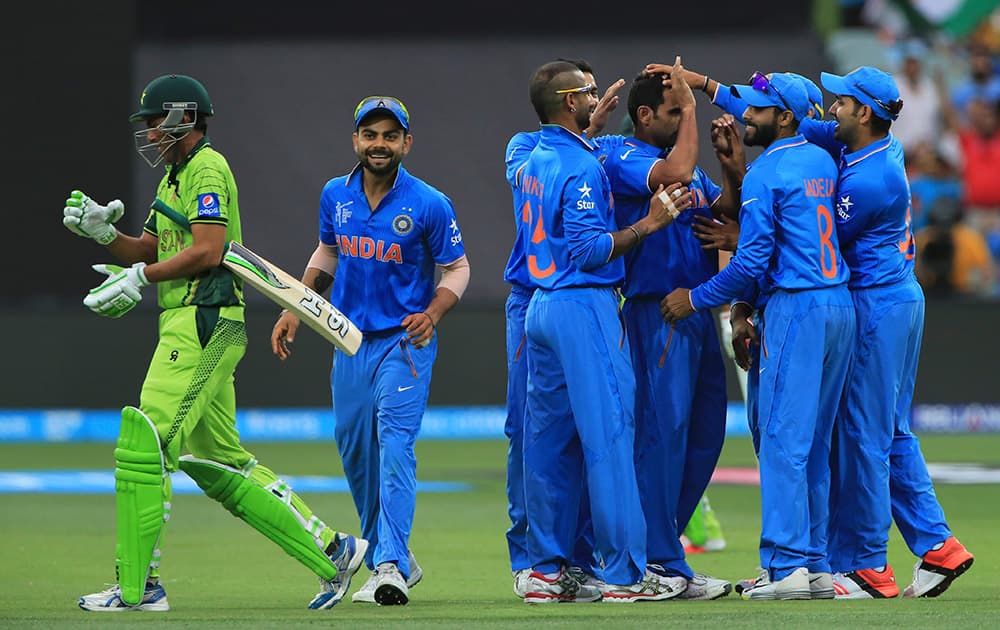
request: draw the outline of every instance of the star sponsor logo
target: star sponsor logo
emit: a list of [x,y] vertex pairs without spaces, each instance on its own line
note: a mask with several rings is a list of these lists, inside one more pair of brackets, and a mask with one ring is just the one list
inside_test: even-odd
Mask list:
[[854,204],[850,199],[850,195],[840,197],[840,198],[837,204],[837,213],[840,218],[847,220],[851,218],[850,210]]
[[585,182],[581,187],[576,189],[580,192],[580,197],[578,200],[576,205],[578,210],[591,210],[596,208],[596,203],[592,200],[591,195],[592,188]]
[[450,241],[452,246],[456,246],[462,242],[462,235],[458,225],[456,218],[452,218],[449,227],[451,231]]

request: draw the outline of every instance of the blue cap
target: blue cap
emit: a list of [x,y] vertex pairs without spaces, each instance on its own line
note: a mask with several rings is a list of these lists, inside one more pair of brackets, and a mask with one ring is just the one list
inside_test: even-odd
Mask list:
[[380,110],[388,112],[400,123],[404,130],[409,131],[409,116],[407,108],[399,99],[389,96],[369,96],[361,100],[355,110],[355,130],[359,127],[363,119],[371,113],[375,111]]
[[836,95],[848,95],[853,97],[863,104],[869,106],[875,115],[886,120],[896,120],[898,116],[898,110],[894,113],[890,107],[892,102],[899,99],[898,87],[890,74],[870,66],[862,66],[845,75],[839,76],[825,72],[821,73],[821,82],[824,88]]
[[756,73],[752,79],[754,85],[735,85],[730,89],[748,105],[756,107],[776,107],[782,110],[788,110],[792,112],[796,120],[800,121],[807,117],[809,112],[813,107],[808,95],[803,81],[787,73],[774,73],[767,75]]
[[808,78],[802,75],[792,72],[787,72],[787,74],[799,79],[803,84],[806,89],[808,97],[814,111],[813,114],[814,118],[821,119],[825,114],[823,106],[823,97],[822,92],[818,85]]

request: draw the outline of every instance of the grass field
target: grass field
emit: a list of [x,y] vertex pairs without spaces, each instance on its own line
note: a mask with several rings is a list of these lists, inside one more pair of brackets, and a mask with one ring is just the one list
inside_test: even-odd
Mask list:
[[[528,606],[513,597],[504,536],[507,525],[504,469],[506,444],[502,441],[420,441],[417,446],[419,480],[470,482],[472,492],[419,495],[411,546],[426,574],[422,583],[412,590],[410,606],[393,608],[350,603],[349,597],[331,611],[310,611],[304,607],[319,586],[309,572],[209,498],[199,495],[176,495],[164,542],[163,579],[173,609],[168,613],[97,614],[78,610],[76,599],[113,581],[114,495],[3,495],[0,513],[0,627],[59,628],[85,626],[199,627],[282,628],[338,624],[342,627],[566,627],[643,627],[760,628],[795,624],[801,627],[989,628],[1000,625],[1000,485],[937,485],[937,492],[954,531],[976,556],[975,566],[938,599],[876,601],[744,602],[734,595],[712,602],[671,602],[624,605],[595,604]],[[709,493],[730,545],[724,552],[691,556],[695,570],[735,581],[750,576],[756,564],[760,515],[757,487],[713,485]],[[0,444],[0,469],[111,469],[111,444]],[[260,460],[282,475],[343,475],[334,445],[327,443],[249,444]],[[926,459],[933,462],[976,462],[1000,468],[1000,435],[923,437]],[[319,515],[336,528],[355,532],[359,524],[348,494],[304,495]],[[901,588],[909,583],[914,559],[893,529],[889,552]],[[748,439],[729,439],[721,461],[722,466],[753,466],[754,460]],[[357,577],[352,592],[368,577],[364,569]]]

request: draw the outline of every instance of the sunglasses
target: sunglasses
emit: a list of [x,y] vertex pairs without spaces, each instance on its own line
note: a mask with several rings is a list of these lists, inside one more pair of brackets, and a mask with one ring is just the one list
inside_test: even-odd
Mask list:
[[854,82],[854,87],[855,87],[868,97],[892,116],[894,114],[892,110],[889,106],[879,99],[875,97],[870,93],[858,84]]
[[752,74],[748,82],[752,88],[763,93],[769,93],[772,89],[784,106],[786,110],[793,111],[778,89],[774,85],[765,74],[758,71]]
[[354,113],[355,119],[360,111],[368,105],[375,103],[377,107],[391,109],[397,108],[403,112],[407,118],[410,116],[405,105],[399,100],[393,97],[385,96],[371,96],[361,101],[356,108]]
[[588,83],[580,87],[574,88],[559,89],[554,92],[557,94],[573,94],[578,93],[583,94],[592,93],[596,92],[596,86],[590,83]]

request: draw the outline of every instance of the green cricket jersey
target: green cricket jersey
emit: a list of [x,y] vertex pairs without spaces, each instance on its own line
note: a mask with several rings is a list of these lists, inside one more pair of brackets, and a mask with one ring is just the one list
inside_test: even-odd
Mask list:
[[[233,240],[242,242],[241,226],[236,185],[232,172],[225,158],[211,147],[209,139],[205,136],[180,165],[167,165],[167,170],[157,188],[157,200],[172,209],[190,224],[203,223],[226,226],[226,243]],[[220,265],[196,276],[157,283],[159,306],[164,309],[193,305],[200,306],[227,306],[244,305],[242,281]],[[158,239],[158,261],[167,260],[194,242],[190,230],[161,213],[151,210],[143,229]]]

